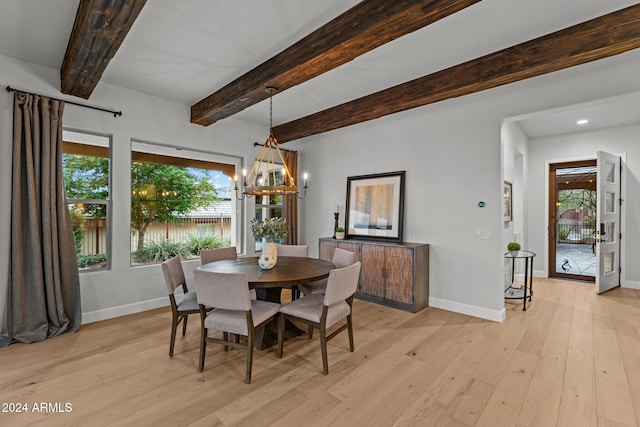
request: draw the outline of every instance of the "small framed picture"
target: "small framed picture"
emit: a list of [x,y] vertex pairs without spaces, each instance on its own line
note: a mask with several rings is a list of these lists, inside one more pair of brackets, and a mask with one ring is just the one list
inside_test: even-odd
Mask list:
[[513,220],[512,207],[513,209],[512,196],[512,185],[509,181],[504,181],[504,196],[503,194],[504,202],[504,222],[510,222]]

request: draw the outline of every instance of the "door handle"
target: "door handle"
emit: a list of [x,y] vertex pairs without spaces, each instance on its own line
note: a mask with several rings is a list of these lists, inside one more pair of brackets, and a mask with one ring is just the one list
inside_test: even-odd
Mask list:
[[605,236],[606,234],[605,229],[605,225],[604,223],[600,223],[600,236]]

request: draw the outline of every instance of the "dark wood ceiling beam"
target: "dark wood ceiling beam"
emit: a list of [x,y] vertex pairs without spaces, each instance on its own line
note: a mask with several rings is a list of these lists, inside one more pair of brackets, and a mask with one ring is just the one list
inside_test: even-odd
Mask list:
[[147,0],[80,0],[74,24],[60,72],[62,93],[88,99],[101,78],[109,62],[113,58]]
[[562,30],[446,69],[280,125],[273,128],[273,133],[280,143],[297,139],[359,123],[420,106],[473,93],[564,69],[619,54],[640,47],[640,5],[635,5]]
[[191,108],[191,122],[206,126],[236,113],[267,98],[266,87],[276,87],[280,92],[318,76],[388,42],[419,29],[476,3],[481,0],[365,0],[360,3],[262,64],[195,104]]

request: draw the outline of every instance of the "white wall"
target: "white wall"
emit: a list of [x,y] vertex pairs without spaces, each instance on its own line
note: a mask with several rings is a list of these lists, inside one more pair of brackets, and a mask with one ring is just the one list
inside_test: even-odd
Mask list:
[[[80,274],[83,321],[92,321],[169,304],[160,265],[130,268],[130,232],[129,211],[130,199],[129,174],[121,172],[130,170],[130,139],[178,146],[241,157],[252,162],[256,154],[253,142],[262,140],[267,134],[266,128],[230,118],[209,127],[189,124],[189,107],[132,91],[101,83],[88,101],[74,99],[75,101],[123,111],[123,116],[116,118],[109,114],[66,104],[62,126],[72,129],[99,133],[112,136],[113,151],[113,224],[112,269],[108,271]],[[13,95],[3,90],[0,94],[0,311],[4,328],[8,273],[10,230],[10,198]],[[5,85],[54,97],[66,98],[57,91],[60,85],[57,71],[0,55],[0,81]],[[193,261],[186,264],[187,281],[191,278],[191,271],[200,261]]]
[[[303,206],[303,239],[312,247],[312,254],[317,254],[317,238],[332,234],[333,212],[337,200],[344,206],[347,176],[406,170],[405,241],[431,243],[430,262],[430,301],[432,305],[499,321],[504,315],[503,286],[504,282],[502,200],[503,185],[501,139],[501,125],[504,118],[634,91],[640,89],[640,62],[637,54],[628,54],[479,93],[418,108],[346,128],[307,138],[292,145],[304,152],[303,168],[309,171],[314,183]],[[475,230],[481,228],[491,231],[491,239],[475,239]],[[537,204],[529,199],[521,202],[533,210]],[[486,208],[478,208],[477,202],[486,201]],[[525,186],[537,185],[536,180],[529,180]]]
[[[595,158],[597,150],[606,151],[615,154],[626,154],[626,172],[623,176],[623,187],[626,178],[626,195],[623,205],[624,234],[621,241],[625,257],[622,261],[623,272],[622,277],[622,286],[640,288],[640,265],[637,261],[637,255],[640,251],[640,125],[630,125],[621,127],[542,138],[531,139],[529,147],[529,173],[531,185],[528,192],[529,215],[529,237],[532,249],[547,258],[545,208],[546,192],[545,179],[547,171],[547,163],[554,163],[574,159]],[[548,273],[548,260],[545,266],[544,274]]]

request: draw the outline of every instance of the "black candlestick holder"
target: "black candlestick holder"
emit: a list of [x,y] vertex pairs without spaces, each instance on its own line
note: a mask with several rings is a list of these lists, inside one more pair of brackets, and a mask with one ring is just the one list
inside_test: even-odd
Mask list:
[[334,214],[335,220],[334,228],[333,239],[336,239],[336,230],[338,227],[339,216],[339,212],[335,212]]

